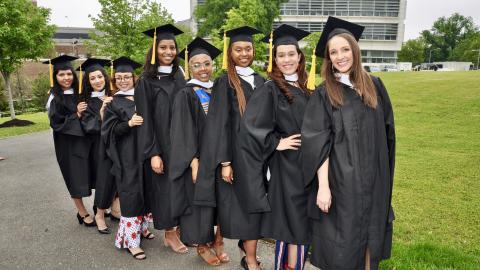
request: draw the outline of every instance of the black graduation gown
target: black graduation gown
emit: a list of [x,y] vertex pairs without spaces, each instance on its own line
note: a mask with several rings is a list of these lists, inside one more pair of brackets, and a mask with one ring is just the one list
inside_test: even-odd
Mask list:
[[174,218],[179,218],[179,223],[181,230],[181,240],[185,243],[205,244],[214,240],[214,218],[215,210],[213,207],[193,205],[193,200],[195,185],[192,180],[192,172],[190,168],[191,161],[196,157],[201,161],[200,154],[200,147],[203,129],[206,119],[206,114],[194,89],[194,85],[188,84],[185,88],[181,89],[177,95],[173,104],[172,113],[171,132],[170,136],[171,140],[171,159],[169,165],[169,176],[172,182],[172,199],[172,214]]
[[[171,208],[171,197],[176,195],[170,193],[171,188],[168,176],[169,172],[170,150],[171,146],[170,137],[171,108],[175,97],[179,90],[185,86],[185,79],[182,71],[178,68],[173,75],[167,74],[159,74],[159,78],[142,77],[137,84],[135,94],[135,101],[137,105],[137,111],[144,119],[144,123],[139,129],[139,149],[141,157],[144,161],[144,175],[146,182],[148,193],[149,208],[152,212],[154,223],[154,228],[159,230],[171,228],[178,225],[178,220],[172,217]],[[152,171],[150,162],[150,158],[159,154],[163,161],[164,170],[164,174],[157,174]]]
[[[269,81],[256,91],[250,99],[247,108],[244,118],[244,125],[241,145],[243,156],[242,163],[244,163],[246,181],[239,183],[250,197],[245,202],[251,212],[265,212],[262,217],[261,236],[271,238],[293,244],[309,244],[310,236],[308,226],[309,222],[307,212],[308,191],[303,180],[301,150],[276,151],[280,138],[285,138],[295,134],[300,134],[301,127],[308,97],[301,89],[292,86],[288,88],[294,97],[293,103],[289,104],[287,99],[281,91],[273,81]],[[264,186],[264,169],[266,163],[269,168],[271,177],[268,183],[268,196]]]
[[102,126],[101,134],[105,144],[108,157],[111,159],[112,163],[111,173],[115,176],[116,185],[120,202],[121,212],[123,217],[135,217],[145,215],[144,183],[143,178],[140,176],[142,163],[138,160],[138,154],[137,137],[138,127],[129,128],[128,122],[135,112],[135,103],[123,96],[117,95],[113,99],[107,106],[104,113],[104,120]]
[[84,132],[79,119],[76,114],[77,110],[77,99],[75,95],[65,95],[62,93],[51,101],[49,112],[50,125],[53,130],[53,137],[56,157],[67,188],[72,198],[79,198],[91,196],[91,190],[95,185],[90,176],[89,164],[90,140],[84,136]]
[[[343,86],[344,104],[339,108],[334,108],[331,104],[324,88],[320,86],[311,97],[307,107],[302,129],[303,169],[307,184],[313,183],[309,199],[309,215],[312,219],[312,264],[324,270],[363,269],[366,247],[370,249],[372,269],[377,269],[380,260],[390,256],[394,215],[391,205],[395,151],[395,137],[393,111],[386,89],[380,79],[373,77],[377,89],[378,103],[376,110],[367,107],[353,89],[345,85]],[[328,214],[323,213],[316,205],[316,198],[318,187],[316,172],[327,158],[329,158],[329,184],[332,195],[332,204]]]
[[102,107],[103,101],[97,97],[88,99],[88,105],[86,110],[82,116],[81,121],[83,129],[87,136],[92,141],[89,161],[90,159],[91,176],[95,181],[95,194],[94,205],[101,209],[105,209],[109,208],[113,200],[116,190],[114,177],[110,172],[112,164],[106,153],[105,145],[101,139],[101,129],[102,121],[100,115],[100,108]]
[[[227,74],[223,74],[214,83],[204,135],[202,142],[200,155],[202,159],[200,163],[199,172],[195,190],[194,201],[195,205],[217,207],[217,220],[223,236],[232,239],[253,240],[261,238],[260,231],[260,225],[261,213],[248,213],[244,205],[248,196],[237,188],[237,182],[242,181],[241,172],[247,170],[238,163],[240,159],[239,135],[242,118],[239,111],[235,90],[229,84]],[[233,169],[233,184],[226,183],[221,177],[221,162],[230,161]],[[247,103],[254,90],[250,84],[240,78]],[[264,79],[255,73],[254,82],[256,88],[263,86]]]

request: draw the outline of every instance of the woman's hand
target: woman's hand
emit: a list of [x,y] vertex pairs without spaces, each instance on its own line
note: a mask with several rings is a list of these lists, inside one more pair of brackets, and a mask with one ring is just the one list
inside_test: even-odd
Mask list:
[[198,158],[194,158],[191,162],[190,167],[191,167],[192,175],[192,180],[195,185],[197,178],[199,163],[199,162]]
[[128,124],[130,127],[139,126],[143,124],[143,118],[140,116],[139,116],[135,113],[132,117],[128,122]]
[[223,165],[222,164],[222,169],[221,171],[222,175],[222,179],[226,182],[230,184],[232,184],[233,178],[233,169],[230,164],[225,166]]
[[78,102],[77,109],[77,115],[79,119],[81,117],[83,112],[87,109],[87,103],[85,102],[80,102],[79,104]]
[[280,151],[289,150],[298,150],[298,149],[301,145],[301,141],[300,136],[301,138],[301,134],[296,134],[289,136],[290,137],[280,139],[280,141],[276,149],[276,150]]
[[100,109],[100,114],[102,121],[103,119],[104,113],[106,106],[114,99],[111,97],[107,97],[109,96],[105,97],[103,101],[102,106]]
[[163,174],[164,172],[163,160],[162,160],[160,156],[156,155],[158,156],[153,156],[151,159],[151,166],[153,171],[158,174]]
[[328,213],[332,202],[332,198],[330,189],[328,185],[323,185],[318,188],[316,204],[324,213]]

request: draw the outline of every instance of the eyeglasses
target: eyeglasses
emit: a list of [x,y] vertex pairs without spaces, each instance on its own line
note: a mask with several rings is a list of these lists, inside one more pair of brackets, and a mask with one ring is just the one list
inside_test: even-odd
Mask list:
[[190,66],[192,66],[192,69],[197,70],[201,69],[202,67],[207,68],[208,68],[212,66],[212,62],[208,61],[209,62],[199,63],[194,63]]
[[128,81],[132,79],[134,77],[132,76],[125,76],[123,77],[115,77],[115,80],[120,82],[123,81]]

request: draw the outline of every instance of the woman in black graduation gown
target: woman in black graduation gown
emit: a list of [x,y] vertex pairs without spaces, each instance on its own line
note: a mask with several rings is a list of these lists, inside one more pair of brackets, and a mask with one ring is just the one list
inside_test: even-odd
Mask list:
[[242,267],[252,269],[259,268],[256,256],[257,239],[261,238],[260,229],[260,222],[261,214],[247,212],[243,204],[248,196],[238,189],[237,182],[243,181],[241,172],[247,170],[239,164],[239,133],[243,114],[248,101],[255,89],[263,85],[264,79],[253,71],[250,67],[254,59],[253,35],[260,32],[250,27],[246,26],[234,29],[225,32],[225,36],[230,37],[230,42],[224,60],[224,67],[227,68],[227,73],[220,76],[214,83],[205,130],[203,136],[200,155],[202,159],[200,163],[199,173],[195,189],[194,204],[202,206],[217,207],[218,222],[222,235],[227,238],[234,239],[240,239],[239,246],[246,253],[241,262]]
[[98,232],[102,234],[109,234],[110,230],[105,222],[105,210],[111,206],[116,191],[114,179],[110,172],[111,166],[111,161],[107,156],[105,150],[105,146],[101,139],[100,134],[103,114],[105,107],[112,99],[110,92],[109,78],[103,66],[107,65],[112,61],[103,59],[88,58],[77,70],[81,69],[85,71],[85,77],[82,82],[83,88],[81,99],[85,101],[88,105],[86,110],[83,114],[81,120],[83,129],[87,137],[92,141],[89,160],[90,160],[91,176],[95,181],[95,198],[94,203],[95,221],[97,225]]
[[309,202],[309,215],[312,219],[312,264],[324,270],[369,269],[377,269],[381,260],[390,257],[392,237],[392,223],[394,216],[391,204],[395,150],[395,133],[392,107],[386,90],[380,79],[369,75],[362,67],[360,50],[357,42],[361,35],[363,27],[330,16],[316,48],[317,55],[325,58],[322,67],[322,76],[325,80],[311,97],[307,107],[302,129],[303,167],[305,177],[312,186]]
[[144,161],[144,175],[146,179],[150,209],[152,213],[155,229],[165,230],[164,244],[171,247],[173,251],[180,253],[188,252],[187,247],[181,242],[175,229],[178,224],[178,220],[172,217],[171,206],[171,193],[170,182],[168,178],[168,167],[170,159],[170,132],[171,110],[174,99],[179,90],[185,86],[184,73],[178,64],[177,55],[177,45],[175,36],[184,33],[172,25],[168,24],[143,32],[147,35],[153,37],[154,41],[152,47],[148,52],[143,74],[136,86],[135,100],[138,112],[144,119],[144,123],[139,129],[139,144],[141,157]]
[[[208,206],[199,206],[193,205],[193,198],[195,190],[195,182],[197,178],[199,161],[201,164],[200,147],[210,99],[211,90],[213,83],[210,79],[213,69],[213,59],[222,52],[204,40],[197,37],[178,55],[186,60],[186,72],[191,71],[192,79],[188,81],[186,87],[180,90],[175,99],[172,108],[171,137],[171,159],[169,165],[169,176],[172,182],[172,194],[176,194],[172,198],[172,213],[174,218],[178,218],[181,231],[181,242],[197,245],[197,253],[208,264],[213,266],[228,262],[229,258],[223,249],[223,240],[219,228],[214,238],[214,220],[215,208]],[[213,252],[208,246],[212,242]]]
[[80,119],[87,106],[86,102],[78,102],[78,80],[73,68],[69,62],[78,58],[64,55],[44,62],[46,64],[50,64],[50,80],[52,89],[53,97],[49,105],[49,114],[50,125],[53,130],[53,135],[56,157],[66,185],[71,197],[73,200],[77,209],[77,218],[80,224],[87,226],[95,226],[95,222],[85,208],[82,198],[90,196],[95,184],[90,176],[89,160],[90,140],[86,138],[80,122]]
[[[273,53],[270,57],[270,63],[271,69],[268,74],[272,80],[267,82],[259,89],[255,91],[248,104],[244,119],[245,128],[241,130],[244,135],[241,146],[244,157],[242,161],[247,169],[245,173],[247,181],[242,182],[251,197],[246,202],[250,212],[263,212],[261,231],[262,236],[276,240],[275,263],[275,269],[290,269],[303,270],[308,249],[309,239],[307,208],[308,191],[305,187],[301,166],[302,165],[300,131],[306,106],[310,93],[307,87],[307,75],[305,69],[305,57],[297,42],[310,34],[309,32],[284,24],[273,31]],[[267,165],[271,176],[268,182],[268,192],[263,188],[264,180],[264,169]],[[271,36],[267,35],[263,41],[268,43]]]
[[142,163],[139,159],[138,150],[138,127],[142,125],[143,121],[142,117],[137,115],[134,99],[134,69],[140,67],[141,65],[125,57],[122,57],[113,61],[115,72],[114,76],[115,86],[118,90],[114,95],[112,100],[105,109],[101,133],[106,146],[107,153],[113,164],[111,172],[115,176],[116,184],[120,201],[121,215],[118,231],[115,240],[115,246],[118,248],[124,248],[128,250],[135,259],[141,260],[146,258],[144,253],[140,246],[140,238],[153,239],[154,237],[148,230],[148,219],[146,215],[145,198],[145,184],[143,178],[140,176]]

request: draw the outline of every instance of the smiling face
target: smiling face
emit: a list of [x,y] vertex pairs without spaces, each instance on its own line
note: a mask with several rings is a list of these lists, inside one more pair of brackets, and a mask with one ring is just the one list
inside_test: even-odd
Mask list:
[[158,42],[157,51],[157,55],[159,63],[162,66],[167,66],[171,65],[175,58],[177,53],[176,48],[175,41],[173,40],[162,40]]
[[115,84],[119,91],[127,91],[133,88],[134,88],[134,84],[133,75],[131,72],[116,72],[114,76],[115,80]]
[[253,60],[254,56],[254,50],[253,45],[251,42],[241,41],[236,41],[238,42],[234,42],[231,46],[231,57],[236,66],[242,67],[246,67],[250,66]]
[[92,72],[89,73],[89,82],[94,91],[97,92],[102,91],[105,87],[105,78],[101,71],[99,70]]
[[56,75],[56,79],[62,90],[67,90],[71,88],[72,87],[73,79],[73,71],[68,69],[69,70],[59,70],[57,74]]
[[191,68],[192,77],[200,81],[204,82],[208,82],[212,73],[213,69],[212,60],[210,56],[205,54],[199,54],[194,56],[189,60],[189,64]]
[[279,45],[276,49],[275,62],[278,68],[283,74],[287,75],[291,75],[297,72],[297,71],[301,57],[301,55],[299,54],[295,45]]
[[353,54],[352,49],[349,42],[343,37],[337,35],[329,40],[328,45],[328,51],[329,57],[335,69],[342,73],[349,73],[353,65]]

